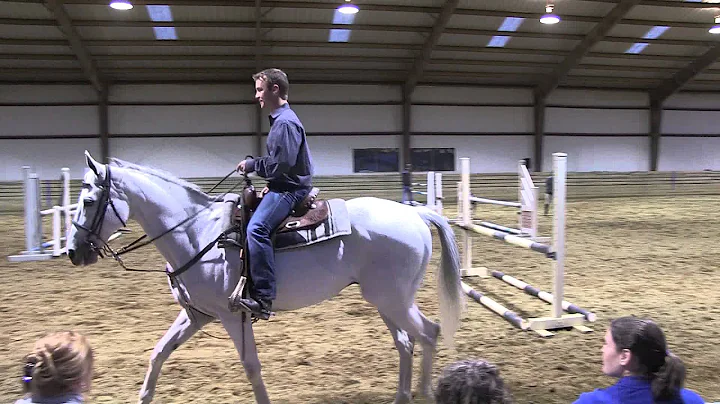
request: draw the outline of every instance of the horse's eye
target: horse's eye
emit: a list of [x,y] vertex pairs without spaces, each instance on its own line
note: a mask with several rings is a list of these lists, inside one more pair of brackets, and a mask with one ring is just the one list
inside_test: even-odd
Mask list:
[[90,198],[85,198],[83,201],[84,206],[92,206],[94,202],[94,200]]

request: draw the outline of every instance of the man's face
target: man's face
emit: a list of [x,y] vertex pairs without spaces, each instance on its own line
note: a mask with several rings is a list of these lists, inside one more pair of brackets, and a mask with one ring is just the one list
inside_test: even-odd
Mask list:
[[255,97],[258,102],[263,109],[266,105],[271,108],[276,108],[279,103],[279,95],[278,97],[279,90],[278,86],[274,84],[273,88],[268,88],[268,82],[260,78],[255,81],[255,91],[256,89]]

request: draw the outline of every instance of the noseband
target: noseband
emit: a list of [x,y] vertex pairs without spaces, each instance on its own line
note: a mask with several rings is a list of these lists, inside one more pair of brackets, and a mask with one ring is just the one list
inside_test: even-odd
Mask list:
[[119,215],[113,201],[110,197],[110,190],[112,185],[111,178],[111,173],[110,166],[107,164],[105,178],[99,187],[101,191],[100,202],[100,207],[92,220],[90,228],[84,226],[73,219],[71,223],[79,229],[84,230],[87,234],[84,241],[89,245],[91,250],[98,253],[104,259],[104,252],[112,256],[119,261],[119,255],[113,251],[111,247],[104,241],[100,235],[108,205],[111,207],[115,215],[125,228],[127,224]]

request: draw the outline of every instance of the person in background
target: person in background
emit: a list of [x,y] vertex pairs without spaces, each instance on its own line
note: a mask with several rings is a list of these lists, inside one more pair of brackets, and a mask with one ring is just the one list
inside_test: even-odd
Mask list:
[[628,316],[613,320],[605,336],[605,340],[602,350],[602,370],[604,374],[619,379],[616,384],[607,388],[581,394],[574,404],[662,404],[704,404],[703,399],[696,393],[684,388],[686,369],[681,359],[669,352],[664,334],[658,325],[651,320]]
[[83,394],[89,392],[93,371],[93,350],[85,337],[77,332],[68,331],[49,334],[37,341],[32,350],[25,358],[22,381],[25,395],[23,399],[17,400],[14,404],[79,404],[84,402]]
[[545,190],[544,211],[544,215],[547,216],[549,210],[549,206],[552,202],[553,198],[553,190],[554,192],[553,185],[553,176],[551,175],[546,179],[545,184]]
[[448,365],[443,371],[439,379],[435,393],[435,400],[437,404],[512,404],[512,398],[503,381],[496,366],[483,360],[461,360]]

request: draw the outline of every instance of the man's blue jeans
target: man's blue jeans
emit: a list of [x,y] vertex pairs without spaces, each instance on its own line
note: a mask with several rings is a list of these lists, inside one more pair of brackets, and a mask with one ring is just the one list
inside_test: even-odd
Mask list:
[[272,233],[292,211],[295,207],[309,193],[305,188],[300,190],[280,192],[271,190],[263,196],[261,202],[249,221],[247,229],[250,267],[250,273],[254,287],[254,293],[250,293],[255,299],[274,300],[276,296],[274,251],[271,237]]

